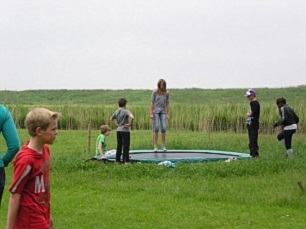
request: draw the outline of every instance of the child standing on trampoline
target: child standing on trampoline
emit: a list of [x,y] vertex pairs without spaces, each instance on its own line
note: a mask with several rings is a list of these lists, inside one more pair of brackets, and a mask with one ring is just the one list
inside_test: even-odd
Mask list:
[[116,158],[116,162],[120,162],[120,158],[123,150],[123,163],[128,163],[129,161],[130,136],[130,130],[134,117],[132,113],[128,110],[126,109],[127,101],[125,98],[120,98],[118,101],[119,109],[117,109],[111,117],[110,120],[114,122],[117,127],[117,143]]
[[155,89],[152,93],[151,98],[150,113],[150,117],[153,121],[153,138],[154,152],[158,152],[158,145],[157,147],[158,138],[159,126],[161,127],[162,149],[165,153],[166,149],[166,120],[169,119],[170,112],[169,97],[169,92],[167,89],[166,82],[164,79],[160,79],[157,84],[157,89]]
[[259,129],[260,106],[260,104],[257,99],[255,90],[251,89],[247,90],[244,96],[247,97],[250,102],[250,107],[248,112],[247,113],[247,126],[249,142],[250,155],[254,158],[259,157],[258,135]]

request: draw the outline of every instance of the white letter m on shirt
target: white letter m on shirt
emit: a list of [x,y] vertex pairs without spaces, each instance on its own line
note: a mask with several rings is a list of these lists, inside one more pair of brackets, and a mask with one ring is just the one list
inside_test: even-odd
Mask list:
[[42,174],[41,177],[37,176],[35,178],[35,193],[38,193],[45,192],[44,178]]

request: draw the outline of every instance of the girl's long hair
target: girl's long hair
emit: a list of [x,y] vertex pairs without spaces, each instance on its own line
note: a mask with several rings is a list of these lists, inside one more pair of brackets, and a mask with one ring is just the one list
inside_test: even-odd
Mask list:
[[[165,95],[168,93],[167,88],[166,81],[164,79],[160,79],[157,84],[157,88],[156,93],[160,94],[164,94]],[[164,85],[164,86],[162,89],[160,86],[162,82]]]

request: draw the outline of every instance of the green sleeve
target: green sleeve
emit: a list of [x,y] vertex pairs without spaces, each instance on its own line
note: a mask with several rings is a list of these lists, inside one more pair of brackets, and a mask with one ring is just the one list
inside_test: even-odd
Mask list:
[[12,117],[10,113],[6,108],[2,107],[1,106],[0,113],[0,129],[2,133],[6,143],[7,149],[3,156],[0,159],[0,167],[6,167],[13,159],[17,153],[20,147],[20,142],[16,128]]

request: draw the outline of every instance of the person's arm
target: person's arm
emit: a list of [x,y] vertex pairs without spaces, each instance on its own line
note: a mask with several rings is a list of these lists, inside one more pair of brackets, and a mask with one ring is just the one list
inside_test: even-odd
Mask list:
[[279,109],[279,113],[281,117],[273,126],[274,128],[283,124],[285,120],[285,112],[284,107],[282,107]]
[[134,118],[133,114],[131,113],[130,112],[129,118],[129,122],[130,126],[132,126]]
[[125,128],[130,128],[132,125],[134,118],[133,114],[131,112],[129,115],[129,123],[127,124],[125,124]]
[[168,90],[167,92],[166,107],[167,116],[166,116],[168,120],[170,117],[170,101],[169,103],[170,99],[170,95]]
[[7,225],[6,229],[14,229],[15,222],[19,208],[21,195],[17,193],[11,193],[10,196],[8,211],[7,220]]
[[116,125],[114,126],[118,127],[118,123],[116,119],[109,119]]
[[134,119],[134,117],[132,113],[130,113],[129,118],[130,123],[132,123]]
[[2,132],[7,146],[7,150],[4,154],[2,158],[3,162],[5,167],[11,162],[17,153],[20,147],[20,142],[16,128],[12,117],[8,110],[7,113],[7,114],[3,122]]
[[166,106],[167,115],[167,119],[171,118],[170,117],[170,106],[169,101]]
[[154,89],[151,95],[151,99],[150,110],[150,117],[152,120],[154,116],[153,113],[154,107],[154,103],[156,96],[156,92]]
[[115,126],[118,127],[118,123],[116,117],[115,118],[115,113],[110,117],[110,121],[113,123],[114,123]]
[[153,102],[151,102],[150,107],[150,118],[153,119],[153,112],[154,106]]
[[252,102],[250,102],[250,108],[248,112],[247,113],[247,117],[252,117],[254,112],[254,103]]
[[247,117],[252,117],[253,113],[252,111],[248,111],[247,113]]
[[277,123],[279,124],[277,125],[282,125],[286,119],[285,112],[285,110],[283,106],[280,110],[280,114],[281,118],[280,119]]

